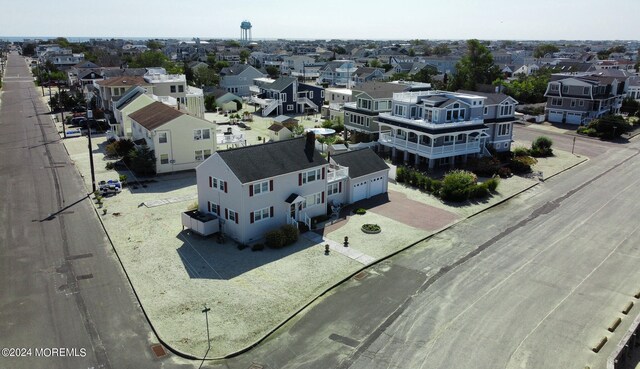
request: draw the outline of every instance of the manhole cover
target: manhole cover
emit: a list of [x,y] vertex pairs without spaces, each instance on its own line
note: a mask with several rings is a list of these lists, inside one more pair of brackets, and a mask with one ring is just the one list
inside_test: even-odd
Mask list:
[[361,271],[361,272],[355,275],[354,278],[355,280],[360,281],[367,277],[368,276],[368,272],[364,271]]
[[167,355],[167,353],[161,344],[155,344],[151,346],[151,348],[153,352],[158,358],[163,357]]

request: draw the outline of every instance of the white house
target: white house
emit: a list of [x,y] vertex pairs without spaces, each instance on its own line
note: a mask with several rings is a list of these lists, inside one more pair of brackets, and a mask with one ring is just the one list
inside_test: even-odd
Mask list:
[[126,91],[119,100],[115,102],[113,111],[117,123],[115,126],[115,132],[119,137],[132,138],[132,124],[129,115],[134,112],[154,102],[153,98],[146,94],[146,89],[140,86],[136,86]]
[[156,173],[163,173],[194,169],[216,151],[216,125],[203,119],[195,117],[159,102],[154,102],[128,115],[132,123],[132,134],[134,142],[138,144],[144,144],[154,151],[156,159]]
[[315,149],[315,135],[311,133],[305,137],[221,151],[217,152],[196,168],[198,196],[198,209],[200,213],[217,215],[221,223],[220,229],[224,234],[242,244],[259,243],[264,237],[265,233],[286,224],[298,225],[303,223],[310,227],[312,218],[327,213],[330,204],[343,204],[371,197],[386,192],[388,167],[371,149],[337,155],[328,162]]
[[274,123],[268,128],[270,141],[277,141],[289,139],[293,137],[293,133],[288,128],[281,124]]

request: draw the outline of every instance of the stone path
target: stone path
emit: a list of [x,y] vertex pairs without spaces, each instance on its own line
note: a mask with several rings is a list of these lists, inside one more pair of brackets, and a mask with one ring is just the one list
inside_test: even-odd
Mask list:
[[304,233],[303,236],[313,242],[320,244],[330,244],[330,250],[337,252],[358,262],[364,265],[368,265],[374,262],[376,258],[365,254],[351,247],[344,247],[344,245],[328,239],[324,238],[320,235],[312,231]]
[[169,198],[165,199],[152,200],[150,201],[144,202],[144,205],[149,208],[180,202],[197,199],[197,195],[188,195],[186,196]]

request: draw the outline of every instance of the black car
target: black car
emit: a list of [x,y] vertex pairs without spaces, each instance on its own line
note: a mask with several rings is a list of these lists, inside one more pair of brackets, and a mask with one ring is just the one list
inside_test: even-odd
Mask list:
[[81,113],[86,112],[86,107],[82,106],[76,106],[72,108],[72,112],[75,113]]

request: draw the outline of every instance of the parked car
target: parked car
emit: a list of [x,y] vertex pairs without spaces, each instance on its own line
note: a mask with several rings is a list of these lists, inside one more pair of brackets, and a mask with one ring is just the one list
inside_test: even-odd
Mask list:
[[106,181],[100,181],[99,184],[99,189],[102,195],[102,196],[113,195],[114,195],[122,191],[122,183],[118,180],[108,180]]
[[86,112],[86,107],[82,106],[76,106],[72,108],[72,112],[75,113],[82,113]]

